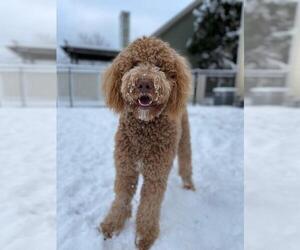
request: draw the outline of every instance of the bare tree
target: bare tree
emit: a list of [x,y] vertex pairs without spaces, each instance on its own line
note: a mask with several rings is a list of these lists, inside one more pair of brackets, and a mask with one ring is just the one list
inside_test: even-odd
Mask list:
[[80,43],[82,43],[84,45],[96,46],[103,47],[110,47],[108,42],[99,34],[97,33],[91,34],[83,33],[79,33],[79,37]]

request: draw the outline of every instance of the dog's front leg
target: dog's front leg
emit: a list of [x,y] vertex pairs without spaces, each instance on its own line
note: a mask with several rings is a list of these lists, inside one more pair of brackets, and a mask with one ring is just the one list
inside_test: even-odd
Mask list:
[[127,161],[120,161],[116,160],[116,171],[115,188],[114,186],[115,192],[115,198],[112,204],[109,212],[102,223],[100,224],[101,230],[105,238],[111,238],[113,235],[113,233],[117,233],[121,231],[125,223],[126,219],[131,216],[131,201],[136,190],[138,179],[138,172],[131,167],[134,165]]
[[[165,173],[159,173],[159,178],[152,178],[144,174],[144,181],[141,192],[141,199],[137,214],[136,223],[136,245],[139,250],[148,250],[157,238],[159,234],[159,221],[161,204],[163,199],[164,194],[167,185],[168,171]],[[153,167],[153,171],[155,171],[155,167]],[[156,167],[161,167],[160,165]],[[166,167],[169,168],[169,166]]]

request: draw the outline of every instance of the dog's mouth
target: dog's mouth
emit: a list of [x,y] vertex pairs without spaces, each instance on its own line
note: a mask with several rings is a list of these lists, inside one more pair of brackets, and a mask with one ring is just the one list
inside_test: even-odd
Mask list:
[[152,102],[152,98],[149,96],[147,95],[143,95],[138,98],[138,102],[139,106],[146,108],[151,106]]

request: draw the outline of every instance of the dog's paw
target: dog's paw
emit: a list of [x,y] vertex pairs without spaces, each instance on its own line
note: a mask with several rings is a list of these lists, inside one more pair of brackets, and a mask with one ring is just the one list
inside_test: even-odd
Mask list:
[[113,234],[115,230],[112,223],[104,223],[104,222],[100,224],[99,229],[98,227],[99,232],[103,234],[104,240],[106,240],[112,238]]
[[117,235],[120,233],[124,226],[127,219],[130,218],[131,214],[131,206],[127,206],[129,207],[122,207],[120,210],[119,208],[111,210],[110,212],[103,221],[100,225],[98,231],[104,235],[104,240],[108,239],[113,237],[114,234]]
[[196,191],[195,187],[192,181],[187,181],[183,183],[183,188],[188,190],[195,191]]
[[138,250],[149,250],[152,244],[153,244],[153,240],[150,240],[146,238],[142,238],[138,236],[136,236],[135,240],[135,244]]

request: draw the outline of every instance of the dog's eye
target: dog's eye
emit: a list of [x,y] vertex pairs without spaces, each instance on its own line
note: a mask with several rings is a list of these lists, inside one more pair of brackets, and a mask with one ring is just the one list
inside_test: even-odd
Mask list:
[[176,72],[170,72],[169,75],[170,79],[176,79]]
[[155,67],[159,69],[161,69],[161,65],[157,63],[156,65],[155,63]]
[[136,67],[139,63],[139,61],[133,61],[131,67],[132,68]]

